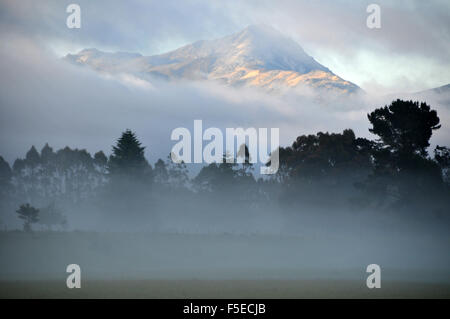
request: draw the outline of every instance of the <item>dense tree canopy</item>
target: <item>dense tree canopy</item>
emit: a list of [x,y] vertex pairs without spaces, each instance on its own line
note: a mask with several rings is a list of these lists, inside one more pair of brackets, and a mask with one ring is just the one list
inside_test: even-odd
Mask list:
[[[183,202],[184,208],[197,207],[201,203],[209,203],[204,207],[205,213],[214,211],[217,203],[231,211],[248,210],[275,205],[296,212],[302,207],[319,208],[327,211],[346,210],[350,208],[401,209],[407,211],[412,208],[437,212],[447,211],[450,197],[450,150],[444,146],[436,146],[432,158],[428,150],[432,133],[440,127],[438,114],[425,103],[396,100],[389,105],[376,109],[368,115],[371,133],[378,137],[374,140],[357,137],[350,128],[339,133],[321,132],[314,134],[298,136],[291,146],[277,148],[279,156],[279,171],[274,175],[255,178],[252,157],[247,146],[241,145],[232,164],[227,153],[223,154],[223,162],[201,166],[194,176],[185,163],[172,161],[169,155],[166,160],[159,159],[152,168],[145,157],[145,148],[131,130],[124,131],[113,147],[109,159],[101,150],[92,156],[86,150],[67,147],[54,151],[47,143],[39,153],[33,145],[22,159],[16,159],[11,169],[8,163],[0,156],[0,183],[2,199],[0,209],[14,211],[22,202],[29,202],[42,210],[42,224],[50,226],[54,223],[64,224],[65,218],[51,203],[103,205],[106,212],[116,212],[120,215],[138,212],[134,217],[153,213],[158,210],[180,210],[173,198]],[[35,219],[31,208],[25,205],[20,214],[27,222],[27,228]]]
[[[389,105],[375,110],[367,116],[372,126],[369,131],[378,136],[372,152],[375,163],[375,169],[373,174],[366,184],[368,191],[377,196],[379,202],[390,202],[385,199],[389,198],[397,205],[408,206],[419,201],[423,204],[429,200],[433,200],[434,196],[446,191],[443,187],[442,171],[438,163],[438,158],[430,159],[427,149],[430,145],[430,141],[433,131],[440,128],[440,120],[435,110],[431,110],[430,106],[423,102],[419,102],[396,100]],[[430,207],[430,203],[426,204]]]
[[431,110],[429,105],[424,102],[420,103],[419,102],[396,100],[389,105],[375,110],[368,115],[368,118],[373,127],[368,130],[378,136],[383,148],[394,154],[397,158],[397,164],[400,168],[407,163],[409,158],[414,155],[427,156],[427,148],[433,131],[440,128],[439,124],[440,120],[435,110]]

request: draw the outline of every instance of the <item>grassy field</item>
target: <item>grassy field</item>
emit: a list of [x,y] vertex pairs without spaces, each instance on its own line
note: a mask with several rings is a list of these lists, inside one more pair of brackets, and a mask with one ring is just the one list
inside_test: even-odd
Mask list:
[[241,280],[237,281],[231,280],[216,281],[206,280],[179,280],[175,281],[159,280],[124,280],[102,281],[95,280],[91,281],[83,281],[81,289],[69,289],[65,286],[65,282],[49,281],[0,281],[0,298],[156,298],[160,299],[169,298],[315,298],[450,298],[450,285],[442,284],[430,284],[395,282],[385,282],[380,289],[369,289],[359,281],[291,280],[293,281],[273,280],[249,281]]
[[[448,242],[439,242],[433,238],[428,241],[392,240],[385,237],[363,238],[356,240],[336,236],[315,238],[264,235],[115,233],[77,232],[37,232],[30,234],[19,232],[0,232],[0,298],[450,298],[450,271],[448,265]],[[382,289],[367,289],[366,284],[366,266],[376,261],[382,268]],[[80,264],[82,288],[69,290],[66,285],[66,266],[73,263]]]
[[170,298],[301,298],[450,298],[450,285],[442,284],[434,284],[391,282],[384,283],[380,289],[369,289],[359,281],[341,281],[307,280],[303,281],[295,280],[290,281],[276,280],[247,281],[243,280],[236,281],[232,280],[215,281],[207,280],[179,280],[175,281],[159,280],[124,280],[102,281],[95,280],[83,282],[81,289],[69,289],[65,286],[65,282],[49,281],[0,281],[0,298],[155,298],[159,299]]

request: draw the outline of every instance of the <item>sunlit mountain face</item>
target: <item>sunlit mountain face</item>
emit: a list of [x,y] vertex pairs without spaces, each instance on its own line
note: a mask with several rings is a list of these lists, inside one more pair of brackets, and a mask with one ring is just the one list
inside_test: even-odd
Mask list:
[[303,87],[323,90],[346,94],[361,91],[358,86],[341,78],[307,54],[299,44],[271,27],[264,25],[250,26],[239,32],[219,39],[198,41],[167,53],[151,56],[143,56],[139,54],[121,52],[111,53],[103,52],[93,48],[83,50],[76,54],[68,54],[64,59],[80,65],[86,65],[100,72],[111,73],[129,73],[142,79],[151,81],[152,78],[163,78],[169,80],[207,80],[220,81],[226,85],[238,87],[244,86],[262,88],[269,91],[286,88]]

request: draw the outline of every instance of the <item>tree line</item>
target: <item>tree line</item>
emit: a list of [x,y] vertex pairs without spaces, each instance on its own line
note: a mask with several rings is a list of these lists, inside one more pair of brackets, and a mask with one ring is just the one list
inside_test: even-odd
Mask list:
[[47,143],[39,153],[33,145],[23,159],[16,159],[12,167],[0,156],[0,191],[2,212],[17,209],[18,216],[25,221],[24,226],[28,231],[32,223],[40,222],[48,227],[68,224],[59,207],[89,202],[112,214],[136,216],[157,210],[178,209],[181,201],[186,210],[205,210],[240,211],[272,208],[292,212],[308,209],[335,211],[340,209],[408,211],[412,209],[426,211],[437,216],[448,213],[450,193],[450,148],[437,145],[433,151],[429,151],[431,135],[440,128],[440,121],[436,111],[424,102],[396,100],[389,105],[379,108],[368,114],[369,131],[377,137],[373,140],[357,137],[350,128],[340,133],[319,132],[311,135],[300,135],[290,146],[278,148],[280,167],[276,174],[263,178],[254,176],[248,148],[242,144],[237,155],[245,158],[244,163],[213,163],[202,167],[194,177],[190,177],[186,163],[174,163],[170,158],[160,159],[152,166],[145,158],[145,148],[132,130],[126,130],[116,142],[109,158],[101,151],[92,155],[85,150],[66,148],[54,151]]

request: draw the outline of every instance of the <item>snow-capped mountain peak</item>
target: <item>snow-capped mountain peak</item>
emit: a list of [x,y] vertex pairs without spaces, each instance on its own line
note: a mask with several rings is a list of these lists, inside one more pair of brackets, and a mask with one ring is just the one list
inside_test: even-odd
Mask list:
[[237,33],[214,40],[206,40],[198,41],[167,53],[146,57],[139,54],[121,52],[115,53],[107,53],[94,49],[85,49],[74,55],[67,55],[66,59],[77,64],[87,65],[101,72],[114,73],[131,73],[142,78],[161,77],[166,79],[217,80],[232,86],[246,86],[261,87],[269,89],[304,86],[347,93],[355,92],[359,89],[356,85],[342,79],[308,55],[299,44],[268,25],[252,25]]

